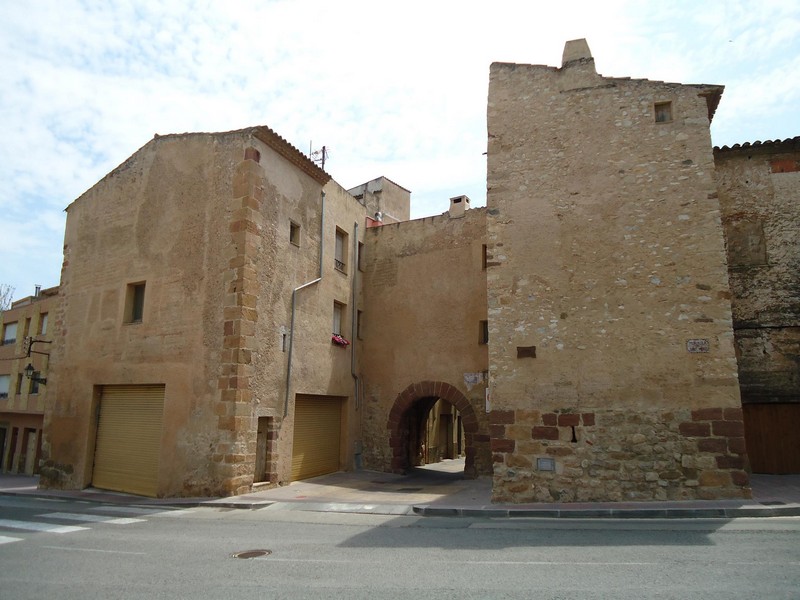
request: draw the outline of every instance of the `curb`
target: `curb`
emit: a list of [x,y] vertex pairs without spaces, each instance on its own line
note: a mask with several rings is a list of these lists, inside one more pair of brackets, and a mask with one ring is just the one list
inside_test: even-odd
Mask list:
[[728,519],[750,517],[756,518],[781,517],[793,517],[800,516],[800,504],[776,507],[762,507],[710,508],[624,509],[556,509],[472,508],[413,506],[413,512],[419,516],[432,517],[530,518],[574,519]]
[[0,490],[0,496],[9,496],[72,500],[105,504],[126,504],[144,507],[169,509],[207,507],[252,510],[267,508],[314,512],[392,515],[396,516],[413,515],[425,517],[476,518],[510,519],[519,518],[564,519],[721,519],[787,517],[800,517],[800,504],[773,506],[658,508],[583,508],[579,509],[561,508],[494,508],[444,507],[425,505],[292,501],[239,501],[221,498],[157,500],[121,495],[97,497],[93,494],[30,491],[22,490]]

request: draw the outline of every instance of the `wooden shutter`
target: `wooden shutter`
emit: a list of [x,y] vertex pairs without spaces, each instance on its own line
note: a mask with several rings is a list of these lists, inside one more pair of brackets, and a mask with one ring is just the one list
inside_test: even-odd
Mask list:
[[142,386],[104,386],[101,397],[92,485],[99,488],[155,497],[158,491],[158,477],[165,389],[164,385],[146,385]]
[[292,459],[292,481],[299,480],[338,471],[340,467],[340,448],[342,403],[341,398],[321,396],[298,396],[295,403],[294,433]]

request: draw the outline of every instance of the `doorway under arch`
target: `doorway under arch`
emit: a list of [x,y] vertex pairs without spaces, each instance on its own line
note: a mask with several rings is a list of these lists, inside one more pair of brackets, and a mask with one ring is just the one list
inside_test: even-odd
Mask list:
[[449,384],[442,382],[424,381],[410,385],[397,396],[388,417],[389,442],[392,454],[391,471],[397,473],[406,473],[415,463],[412,457],[419,452],[420,421],[424,421],[437,400],[441,400],[453,406],[458,412],[463,430],[465,466],[464,471],[465,477],[474,478],[480,474],[476,458],[480,449],[488,453],[488,432],[482,434],[478,413],[472,403],[457,389]]

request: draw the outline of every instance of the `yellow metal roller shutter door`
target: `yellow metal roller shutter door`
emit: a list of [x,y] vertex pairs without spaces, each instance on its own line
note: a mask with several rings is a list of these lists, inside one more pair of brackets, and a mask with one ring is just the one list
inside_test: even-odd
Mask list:
[[104,386],[101,397],[92,486],[99,488],[155,497],[158,490],[158,474],[165,389],[163,385],[142,386]]
[[291,477],[294,481],[339,471],[342,402],[340,398],[317,396],[298,396],[295,405],[295,411]]

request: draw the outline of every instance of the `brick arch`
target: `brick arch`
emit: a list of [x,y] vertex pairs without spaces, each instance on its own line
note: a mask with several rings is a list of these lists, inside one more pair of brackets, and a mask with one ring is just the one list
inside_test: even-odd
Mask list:
[[477,471],[475,463],[476,451],[475,444],[480,425],[475,408],[465,396],[456,388],[444,382],[424,381],[410,385],[397,396],[388,416],[387,428],[390,436],[389,440],[392,453],[391,472],[405,472],[409,467],[407,454],[405,450],[405,437],[402,432],[403,417],[410,408],[421,399],[428,398],[438,398],[446,401],[453,405],[461,414],[465,440],[465,475],[471,477],[477,477]]

